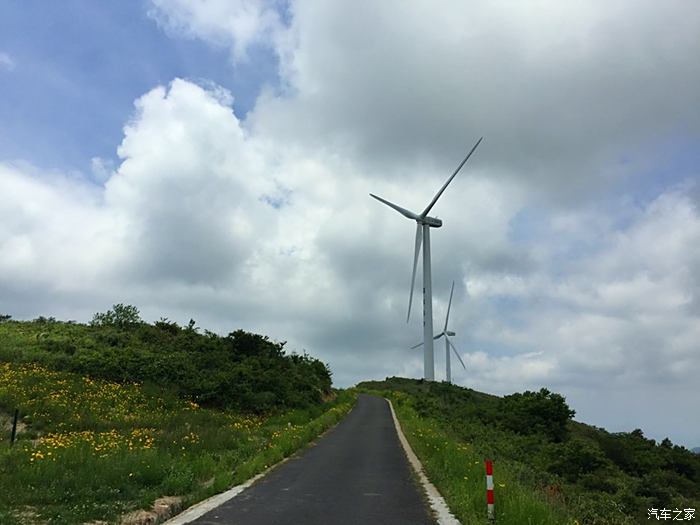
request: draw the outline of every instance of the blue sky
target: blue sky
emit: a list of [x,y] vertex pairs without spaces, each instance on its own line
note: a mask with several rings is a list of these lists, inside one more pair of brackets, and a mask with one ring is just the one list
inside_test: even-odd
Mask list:
[[[700,446],[700,423],[685,416],[696,411],[700,370],[700,104],[700,6],[693,2],[640,0],[632,13],[626,3],[595,0],[585,4],[474,1],[466,11],[460,1],[354,3],[319,0],[289,1],[150,0],[127,2],[15,1],[0,4],[0,311],[24,320],[42,315],[83,321],[119,302],[136,305],[150,322],[163,316],[223,333],[239,328],[263,333],[328,362],[340,387],[373,377],[422,375],[423,357],[407,349],[422,337],[420,314],[405,323],[415,226],[369,197],[370,191],[410,209],[422,209],[478,137],[486,139],[432,210],[445,224],[431,235],[435,326],[444,318],[451,280],[456,282],[450,321],[467,370],[453,368],[456,383],[497,394],[547,387],[565,394],[581,420],[617,431],[641,427],[654,438]],[[441,378],[443,356],[437,347],[436,377]]]
[[235,92],[233,110],[242,119],[253,105],[262,85],[275,86],[278,81],[275,55],[268,47],[251,48],[249,59],[233,65],[228,48],[212,46],[196,39],[168,35],[148,16],[149,4],[139,1],[111,1],[98,3],[86,0],[71,0],[64,2],[30,1],[4,1],[0,7],[0,50],[12,57],[15,64],[12,72],[1,72],[0,122],[4,125],[0,138],[0,159],[29,159],[39,168],[90,172],[90,159],[95,156],[116,161],[116,148],[123,135],[122,128],[134,110],[134,100],[158,84],[166,84],[176,77],[213,82]]

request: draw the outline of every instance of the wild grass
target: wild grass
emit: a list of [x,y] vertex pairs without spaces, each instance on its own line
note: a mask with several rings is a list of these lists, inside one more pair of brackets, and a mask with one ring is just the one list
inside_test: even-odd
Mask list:
[[155,499],[164,496],[182,496],[186,506],[243,481],[296,451],[342,418],[355,401],[350,391],[339,392],[333,401],[314,407],[260,415],[244,414],[230,410],[207,409],[156,386],[133,383],[123,384],[94,379],[67,372],[53,371],[36,364],[0,363],[0,410],[9,413],[16,407],[20,409],[22,429],[14,446],[9,447],[9,432],[0,437],[0,522],[9,525],[29,523],[73,524],[101,520],[116,522],[121,514],[140,508],[149,508]]
[[[462,523],[477,524],[487,524],[486,483],[484,456],[480,449],[472,443],[457,439],[435,419],[422,417],[413,409],[408,395],[401,392],[383,392],[392,402],[404,432],[411,446],[420,459],[428,477],[446,500],[451,510]],[[517,474],[508,462],[499,460],[494,463],[494,488],[496,515],[496,522],[500,525],[571,525],[576,523],[560,505],[539,497],[528,487],[519,482]]]
[[648,509],[688,509],[697,511],[700,504],[700,457],[666,439],[659,443],[645,437],[639,428],[629,432],[613,433],[571,420],[574,414],[562,396],[544,389],[501,397],[489,395],[445,383],[429,382],[390,377],[386,381],[361,383],[358,389],[380,394],[391,399],[409,441],[424,465],[429,477],[444,495],[450,507],[464,523],[486,523],[485,471],[484,459],[494,459],[496,522],[502,524],[630,525],[649,521]]

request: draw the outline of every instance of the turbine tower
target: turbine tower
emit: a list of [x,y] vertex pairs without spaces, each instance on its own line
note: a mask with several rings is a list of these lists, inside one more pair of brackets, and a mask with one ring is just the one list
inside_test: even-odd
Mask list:
[[[432,340],[436,340],[441,337],[445,336],[445,348],[446,352],[445,356],[446,360],[446,382],[451,383],[450,347],[451,347],[462,366],[466,371],[466,367],[457,350],[449,338],[449,336],[453,336],[456,335],[454,331],[449,331],[448,328],[449,315],[450,311],[454,288],[454,282],[453,280],[444,328],[440,334],[434,336]],[[422,342],[410,348],[414,349],[419,347],[425,343]]]
[[414,259],[407,317],[407,323],[410,315],[416,270],[421,244],[423,245],[423,314],[424,336],[424,379],[434,381],[433,325],[432,318],[432,304],[430,242],[430,227],[440,228],[443,222],[438,218],[429,217],[428,214],[447,187],[464,165],[483,139],[482,136],[437,193],[432,200],[421,214],[417,214],[370,193],[370,196],[394,209],[409,219],[415,220],[417,224],[416,233]]

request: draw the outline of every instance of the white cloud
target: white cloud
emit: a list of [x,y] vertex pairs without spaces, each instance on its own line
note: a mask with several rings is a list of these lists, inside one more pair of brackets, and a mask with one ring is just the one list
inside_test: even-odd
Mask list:
[[149,11],[149,15],[163,27],[174,34],[201,38],[213,44],[231,48],[233,58],[238,61],[247,58],[247,51],[251,46],[263,44],[280,31],[281,23],[273,1],[261,0],[210,0],[194,3],[183,0],[152,0],[153,7]]
[[110,207],[121,210],[129,217],[129,249],[132,273],[158,280],[213,284],[225,282],[237,273],[250,252],[256,230],[251,208],[262,206],[257,202],[258,195],[270,186],[263,171],[264,161],[254,144],[249,143],[230,107],[222,104],[217,92],[211,92],[185,81],[175,79],[169,89],[157,88],[140,98],[136,104],[137,114],[125,129],[125,138],[117,151],[123,162],[106,185],[105,200]]
[[[591,253],[580,252],[567,259],[545,257],[533,273],[521,275],[498,272],[478,272],[467,280],[472,306],[457,310],[455,322],[462,324],[470,369],[462,378],[462,382],[488,391],[507,393],[513,390],[513,384],[532,389],[545,385],[566,394],[575,407],[581,407],[580,416],[616,430],[630,430],[628,422],[638,418],[635,426],[642,427],[658,438],[675,433],[690,441],[697,440],[697,429],[685,427],[681,413],[691,412],[698,390],[695,380],[700,374],[700,317],[698,312],[700,253],[700,213],[688,194],[689,186],[682,186],[670,189],[640,210],[635,221],[624,228],[611,227],[600,231],[601,237]],[[663,412],[669,389],[677,392],[673,412],[679,415],[675,424],[669,424],[670,417],[664,417],[665,428],[653,423],[651,414]],[[602,392],[606,393],[628,412],[617,419],[610,414],[620,412],[614,405],[607,405]],[[482,345],[498,349],[499,357],[472,350]],[[548,251],[555,256],[560,248],[556,236]],[[584,232],[567,240],[572,244],[588,236]],[[639,404],[631,404],[624,396],[638,396]],[[553,215],[552,226],[556,231],[562,222]],[[547,268],[557,262],[556,274]],[[609,224],[614,224],[615,213],[611,211]],[[570,231],[585,230],[578,225]],[[538,241],[548,244],[545,236]]]
[[[490,176],[526,180],[535,190],[578,197],[582,189],[599,187],[611,178],[631,176],[638,167],[654,158],[653,140],[678,128],[696,135],[700,132],[695,94],[700,88],[700,71],[683,58],[700,29],[696,8],[680,1],[663,5],[643,1],[632,14],[623,3],[592,3],[574,8],[555,2],[513,4],[509,2],[472,2],[467,10],[460,2],[406,2],[356,3],[311,1],[292,3],[293,20],[286,40],[279,40],[283,77],[289,84],[289,98],[265,97],[249,120],[257,131],[317,147],[346,148],[371,167],[381,165],[387,176],[427,156],[446,172],[456,161],[455,157],[481,134],[487,137],[473,165],[488,165]],[[667,32],[663,27],[676,27],[679,31]]]
[[33,173],[25,166],[21,168],[6,164],[0,164],[0,241],[2,285],[5,292],[37,287],[42,289],[40,295],[46,297],[55,294],[81,294],[92,287],[98,287],[120,261],[119,240],[124,234],[124,223],[118,215],[108,214],[101,209],[99,190],[83,180],[54,174],[44,175]]
[[12,57],[8,54],[4,52],[0,52],[0,70],[3,69],[10,71],[14,70],[16,64]]

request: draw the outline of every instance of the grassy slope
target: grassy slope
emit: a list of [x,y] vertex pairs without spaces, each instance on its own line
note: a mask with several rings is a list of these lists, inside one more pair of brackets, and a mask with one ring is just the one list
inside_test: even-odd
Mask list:
[[600,429],[572,421],[568,421],[568,436],[561,442],[555,442],[542,435],[513,432],[502,423],[509,419],[500,398],[443,383],[429,383],[392,377],[386,381],[361,383],[359,388],[391,399],[408,440],[420,458],[430,478],[445,497],[451,509],[463,523],[486,523],[485,481],[484,458],[494,459],[495,494],[498,523],[512,525],[532,524],[630,524],[647,522],[647,508],[698,508],[700,500],[700,460],[681,447],[658,445],[635,434],[610,434]]
[[184,496],[189,504],[241,482],[292,453],[339,420],[352,405],[352,395],[346,391],[324,406],[283,412],[268,416],[252,416],[224,410],[204,409],[191,402],[181,400],[166,392],[136,384],[120,385],[63,372],[54,372],[37,365],[16,365],[4,362],[0,367],[0,407],[21,407],[26,428],[12,449],[5,439],[0,446],[0,522],[4,524],[21,523],[20,514],[29,508],[38,520],[69,524],[98,519],[114,520],[122,513],[139,508],[149,508],[156,498],[166,495]]
[[[0,523],[8,525],[34,523],[76,524],[96,520],[117,521],[120,515],[139,508],[149,509],[157,497],[181,496],[187,506],[245,480],[296,451],[341,419],[354,403],[354,393],[342,390],[330,401],[293,409],[281,407],[258,414],[245,413],[235,408],[207,408],[178,395],[179,389],[135,381],[117,382],[61,370],[72,366],[70,360],[81,352],[79,343],[74,354],[64,353],[65,344],[56,351],[45,340],[74,343],[92,332],[85,325],[53,324],[43,331],[40,323],[13,323],[0,323],[0,414],[5,422],[0,435]],[[7,421],[16,406],[21,411],[21,431],[14,446],[10,448]],[[101,349],[97,346],[90,349],[90,359],[99,359]]]

